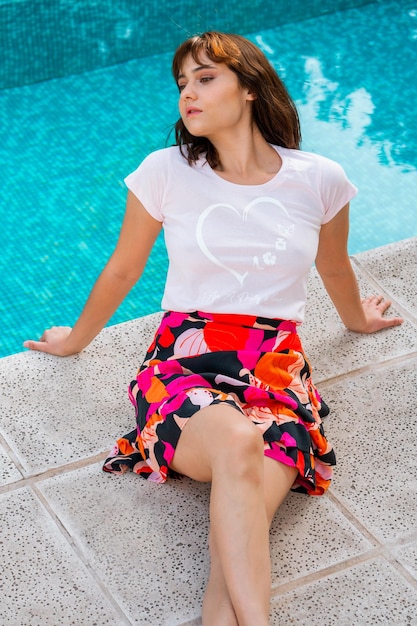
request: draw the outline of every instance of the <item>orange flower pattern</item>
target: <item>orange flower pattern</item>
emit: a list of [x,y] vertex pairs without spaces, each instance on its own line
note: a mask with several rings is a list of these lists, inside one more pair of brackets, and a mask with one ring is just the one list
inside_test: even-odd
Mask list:
[[152,481],[163,483],[172,473],[169,468],[182,429],[193,414],[202,408],[212,404],[227,403],[241,412],[259,428],[264,438],[264,454],[290,466],[297,467],[299,474],[292,489],[319,496],[329,487],[336,456],[325,436],[321,418],[328,414],[329,410],[312,382],[310,366],[304,354],[295,323],[290,321],[274,320],[245,315],[212,314],[200,312],[188,313],[166,312],[136,378],[129,386],[129,397],[136,410],[137,428],[117,441],[103,467],[105,472],[122,473],[130,470]]

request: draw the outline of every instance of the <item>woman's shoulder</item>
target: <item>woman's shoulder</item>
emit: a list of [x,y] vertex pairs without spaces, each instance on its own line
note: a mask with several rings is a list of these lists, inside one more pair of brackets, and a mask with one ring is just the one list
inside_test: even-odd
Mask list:
[[278,146],[274,146],[277,151],[283,160],[287,165],[287,170],[304,174],[308,173],[315,177],[323,177],[337,180],[345,176],[345,171],[341,164],[334,160],[326,156],[319,154],[313,152],[295,149],[289,149]]
[[320,166],[332,165],[333,164],[340,167],[339,163],[332,159],[321,154],[309,151],[299,149],[295,149],[285,148],[281,146],[274,146],[274,147],[280,155],[286,157],[286,158],[295,162],[308,164]]
[[142,163],[158,163],[163,164],[177,161],[181,156],[180,151],[178,146],[170,146],[164,148],[158,149],[149,153],[143,160]]
[[[148,170],[157,168],[160,171],[171,171],[178,172],[180,169],[182,174],[186,173],[182,170],[191,170],[193,169],[189,164],[187,159],[180,146],[176,145],[156,150],[150,153],[144,158],[139,167],[139,168]],[[201,166],[201,163],[199,162],[196,166]]]
[[181,160],[185,161],[185,159],[181,156],[179,148],[176,146],[169,147],[155,150],[146,155],[135,169],[131,173],[128,177],[133,176],[148,176],[152,178],[160,178],[160,177],[168,174]]

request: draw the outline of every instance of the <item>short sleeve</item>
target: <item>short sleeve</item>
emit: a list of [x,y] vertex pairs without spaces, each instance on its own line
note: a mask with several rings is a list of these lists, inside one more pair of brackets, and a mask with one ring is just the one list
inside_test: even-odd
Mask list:
[[163,200],[165,185],[167,174],[167,163],[163,149],[149,154],[142,162],[139,167],[126,177],[124,181],[129,190],[133,193],[152,217],[161,222],[163,221]]
[[326,158],[322,157],[321,162],[321,194],[324,210],[324,214],[322,223],[327,223],[348,203],[354,198],[358,191],[357,187],[349,180],[342,166],[336,162]]

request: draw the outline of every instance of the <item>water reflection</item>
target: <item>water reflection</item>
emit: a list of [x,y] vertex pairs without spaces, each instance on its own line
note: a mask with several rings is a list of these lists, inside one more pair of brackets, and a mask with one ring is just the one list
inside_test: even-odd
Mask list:
[[400,0],[394,3],[372,4],[357,10],[336,13],[271,31],[266,31],[255,39],[261,46],[287,84],[294,98],[301,104],[313,103],[317,120],[335,123],[341,128],[350,128],[360,145],[369,140],[377,146],[380,163],[390,166],[395,163],[405,171],[417,168],[417,85],[416,76],[417,56],[417,9],[411,9],[408,1]]
[[[414,108],[408,111],[396,111],[395,115],[391,112],[392,105],[386,89],[382,94],[376,87],[373,91],[374,96],[365,86],[361,86],[348,93],[346,87],[324,75],[322,65],[318,58],[309,57],[305,61],[304,69],[306,78],[303,94],[305,102],[309,102],[313,105],[317,119],[331,122],[338,125],[342,128],[349,128],[359,146],[365,144],[368,139],[377,145],[380,162],[387,165],[400,164],[404,170],[413,169],[417,166],[417,138],[416,129],[417,119]],[[379,102],[379,106],[375,104],[373,98]],[[413,101],[417,101],[417,91]],[[411,119],[405,120],[407,114]],[[387,119],[391,119],[390,125]]]

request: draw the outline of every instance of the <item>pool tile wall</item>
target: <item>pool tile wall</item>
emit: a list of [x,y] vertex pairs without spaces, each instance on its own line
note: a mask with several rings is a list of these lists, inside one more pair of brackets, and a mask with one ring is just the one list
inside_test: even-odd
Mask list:
[[99,2],[92,0],[0,0],[0,36],[1,46],[0,69],[0,89],[18,86],[83,72],[174,49],[182,40],[192,34],[206,30],[215,29],[244,34],[286,23],[298,21],[337,11],[374,3],[368,0],[274,0],[267,2],[260,0],[232,0],[226,3],[214,0],[140,0],[104,0]]

